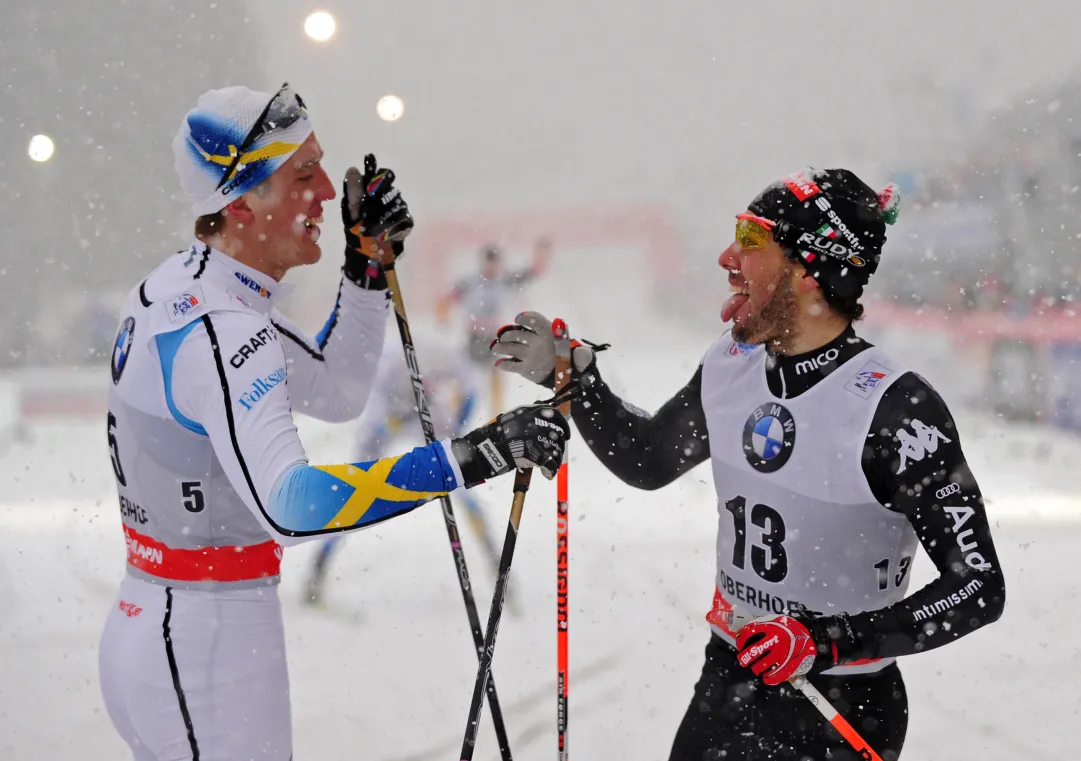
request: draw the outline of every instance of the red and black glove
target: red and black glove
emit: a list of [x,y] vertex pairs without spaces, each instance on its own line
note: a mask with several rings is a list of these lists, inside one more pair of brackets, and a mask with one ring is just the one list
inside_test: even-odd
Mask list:
[[817,673],[837,665],[837,654],[826,628],[789,616],[778,616],[756,619],[746,624],[739,630],[737,640],[737,661],[743,668],[748,668],[767,685],[774,686],[812,672]]

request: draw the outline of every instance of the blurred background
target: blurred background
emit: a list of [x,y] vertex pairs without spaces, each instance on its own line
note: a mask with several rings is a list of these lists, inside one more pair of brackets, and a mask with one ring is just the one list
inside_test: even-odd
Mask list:
[[[171,167],[170,142],[184,113],[205,89],[238,82],[269,91],[288,79],[307,100],[333,177],[371,150],[397,171],[419,223],[406,270],[416,311],[423,310],[462,273],[476,269],[475,249],[501,243],[510,261],[527,259],[534,239],[543,233],[554,241],[553,274],[578,302],[598,301],[604,285],[572,274],[586,271],[631,288],[627,315],[649,314],[713,332],[723,284],[714,257],[729,242],[731,219],[766,182],[806,165],[852,167],[873,187],[897,181],[907,195],[871,295],[887,307],[868,310],[867,333],[884,326],[923,337],[931,326],[952,354],[964,353],[967,400],[1018,417],[1079,426],[1069,374],[1080,335],[1073,309],[1081,267],[1078,208],[1081,203],[1081,52],[1072,37],[1081,12],[1070,0],[1026,4],[917,0],[900,5],[825,2],[790,6],[684,0],[673,4],[554,1],[531,7],[484,0],[449,5],[432,2],[307,4],[281,0],[163,3],[14,0],[8,4],[0,54],[0,187],[3,191],[0,365],[17,370],[101,365],[108,357],[121,295],[166,254],[189,244],[191,219]],[[318,326],[336,281],[341,233],[328,221],[321,265],[291,276],[301,287],[288,309],[305,324]]]
[[[478,272],[482,246],[499,245],[510,268],[529,267],[538,238],[552,240],[548,272],[520,292],[507,317],[523,307],[562,313],[577,334],[614,344],[608,376],[642,406],[657,405],[682,383],[721,326],[718,315],[728,288],[715,259],[731,240],[734,217],[765,184],[805,165],[850,167],[874,188],[896,181],[906,196],[869,294],[861,331],[923,371],[959,413],[998,523],[1025,516],[1000,542],[1010,574],[1021,572],[1034,531],[1047,553],[1081,509],[1070,471],[1080,454],[1081,351],[1081,5],[1074,0],[909,0],[905,3],[589,0],[359,3],[345,0],[5,1],[0,43],[0,463],[8,488],[1,499],[9,561],[38,540],[109,581],[75,596],[91,607],[49,611],[73,630],[30,676],[12,667],[31,650],[43,615],[0,605],[0,721],[17,722],[25,687],[47,703],[67,694],[80,731],[40,732],[0,747],[13,759],[33,746],[58,759],[88,736],[114,752],[117,742],[95,702],[94,638],[123,555],[119,531],[110,529],[116,547],[55,548],[56,527],[30,521],[27,504],[116,524],[102,425],[108,364],[121,300],[165,256],[190,244],[193,220],[172,167],[171,141],[185,113],[204,90],[240,83],[269,92],[288,80],[307,103],[333,179],[370,151],[395,170],[418,224],[400,268],[412,318],[423,331],[458,344],[461,314],[441,315],[435,306],[459,278]],[[663,752],[693,683],[708,596],[712,496],[698,485],[665,499],[704,505],[701,523],[681,524],[662,590],[627,592],[638,609],[669,604],[687,625],[660,634],[668,644],[696,632],[686,656],[637,653],[634,663],[660,685],[686,659],[671,689],[640,698],[664,731],[626,746]],[[284,309],[314,332],[333,304],[344,240],[328,204],[321,263],[288,278],[299,286]],[[964,733],[981,736],[980,758],[1052,758],[1053,732],[1031,741],[993,735],[1009,722],[990,673],[967,687],[991,712]],[[25,601],[49,573],[31,565],[0,574],[0,602]],[[940,723],[914,740],[932,758],[935,739],[953,736],[960,714],[947,706],[920,720]],[[351,435],[301,426],[311,451],[339,458]],[[593,537],[609,558],[595,572],[608,573],[652,532],[614,544],[602,530]],[[930,697],[940,660],[921,656],[910,693]],[[1074,715],[1078,699],[1072,692],[1032,711],[1031,721]],[[1030,619],[1077,598],[1077,585],[1028,610]],[[693,566],[701,590],[678,600],[676,577]],[[1035,591],[1057,582],[1047,573],[1009,581]],[[648,728],[625,700],[620,732]],[[329,699],[301,674],[296,685],[315,705]],[[319,748],[312,717],[298,714],[304,743]],[[75,667],[75,682],[50,669],[58,658]],[[1015,676],[1026,669],[1003,655],[997,665]],[[600,481],[594,521],[613,487]],[[327,647],[322,630],[302,629],[302,637]],[[994,633],[983,652],[1009,650]],[[401,711],[441,711],[407,701]],[[597,598],[614,617],[615,595]]]

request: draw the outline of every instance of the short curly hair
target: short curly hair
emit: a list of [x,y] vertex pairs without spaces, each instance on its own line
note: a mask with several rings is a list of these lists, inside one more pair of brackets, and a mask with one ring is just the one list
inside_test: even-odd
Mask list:
[[[851,323],[858,321],[864,316],[864,306],[858,302],[864,289],[860,288],[857,294],[846,298],[829,293],[825,288],[820,288],[823,298],[831,310],[845,318]],[[798,256],[795,250],[781,244],[781,249],[788,260],[802,267],[806,270],[806,266],[802,259]]]

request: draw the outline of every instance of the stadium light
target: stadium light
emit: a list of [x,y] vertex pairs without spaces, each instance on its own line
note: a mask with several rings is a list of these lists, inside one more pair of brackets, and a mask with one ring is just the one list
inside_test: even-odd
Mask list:
[[379,99],[376,106],[377,113],[382,120],[390,122],[396,121],[401,118],[404,112],[404,103],[402,99],[396,95],[388,94]]
[[49,136],[42,134],[37,134],[32,137],[29,143],[28,154],[31,159],[36,162],[45,162],[52,158],[56,149],[53,141]]
[[316,11],[307,16],[304,23],[304,31],[310,38],[318,42],[325,42],[333,36],[336,30],[336,22],[334,18],[330,13],[323,11]]

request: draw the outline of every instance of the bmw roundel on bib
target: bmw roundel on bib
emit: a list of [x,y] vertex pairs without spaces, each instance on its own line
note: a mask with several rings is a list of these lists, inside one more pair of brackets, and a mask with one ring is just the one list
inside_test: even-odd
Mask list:
[[111,374],[114,384],[118,384],[126,364],[133,342],[135,323],[134,317],[128,316],[123,322],[114,342],[111,363]]
[[748,462],[757,472],[772,473],[783,467],[790,457],[794,446],[796,435],[796,426],[792,415],[786,408],[775,402],[768,402],[757,407],[745,422],[743,433],[743,451]]

